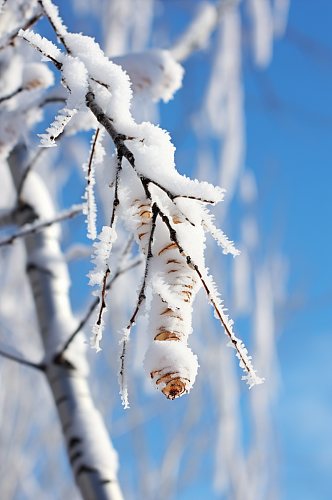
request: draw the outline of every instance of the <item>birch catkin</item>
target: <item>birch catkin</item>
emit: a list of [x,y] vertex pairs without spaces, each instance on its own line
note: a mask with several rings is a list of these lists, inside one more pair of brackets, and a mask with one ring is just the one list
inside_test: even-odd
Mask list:
[[[197,373],[198,364],[197,358],[187,345],[188,336],[191,332],[192,303],[195,295],[200,286],[198,282],[196,273],[188,265],[185,258],[181,255],[177,244],[164,234],[159,234],[159,238],[153,247],[154,252],[150,281],[154,294],[151,302],[149,332],[151,343],[145,358],[145,369],[157,389],[164,393],[167,398],[172,400],[189,391],[193,384]],[[171,218],[173,224],[181,224],[185,219],[178,211]],[[159,232],[165,228],[159,228]]]

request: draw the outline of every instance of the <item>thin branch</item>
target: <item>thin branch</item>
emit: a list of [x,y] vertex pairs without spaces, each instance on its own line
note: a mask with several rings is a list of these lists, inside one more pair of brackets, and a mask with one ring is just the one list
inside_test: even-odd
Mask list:
[[122,168],[122,158],[118,152],[117,166],[115,182],[114,195],[112,214],[110,223],[110,227],[114,227],[113,226],[115,219],[115,215],[116,209],[119,204],[118,192],[119,178],[120,173]]
[[40,102],[39,107],[44,107],[45,105],[57,103],[65,103],[67,99],[65,97],[55,96],[53,97],[49,97],[44,99]]
[[116,147],[119,157],[125,157],[130,164],[135,167],[134,155],[133,154],[124,143],[124,141],[129,139],[125,135],[118,133],[112,123],[110,118],[107,117],[100,106],[96,103],[94,93],[90,91],[86,95],[86,106],[90,109],[97,119],[100,124],[104,127],[107,132],[111,137]]
[[0,100],[0,104],[5,101],[10,99],[18,94],[24,90],[24,89],[25,88],[21,87],[19,88],[10,94],[6,96],[1,97]]
[[15,30],[12,34],[7,36],[7,40],[4,44],[0,46],[0,51],[4,50],[7,46],[11,45],[16,37],[18,36],[18,33],[22,28],[24,31],[29,28],[37,22],[43,15],[44,14],[40,11],[27,21],[27,22],[21,29],[21,27]]
[[[107,279],[110,274],[110,270],[108,264],[109,252],[105,260],[106,267],[103,278],[102,285],[102,291],[99,311],[97,320],[95,325],[101,326],[103,312],[106,307],[105,296],[106,298],[106,290],[107,292],[106,285]],[[118,191],[119,176],[122,168],[122,158],[118,152],[118,159],[116,175],[115,184],[113,205],[111,218],[110,225],[112,229],[115,222],[115,217],[116,209],[119,204]],[[95,334],[95,339],[97,339],[97,334]]]
[[66,44],[64,37],[66,33],[66,29],[62,24],[60,17],[58,19],[60,25],[53,19],[50,13],[47,8],[44,4],[43,0],[38,0],[38,4],[39,3],[41,7],[52,27],[57,36],[60,41],[64,46],[68,54],[72,53]]
[[[33,43],[24,36],[22,34],[21,38],[28,42],[28,43],[38,51],[44,56],[46,57],[51,61],[52,61],[56,68],[60,71],[61,71],[63,64],[45,52],[39,47]],[[25,29],[22,30],[25,31]]]
[[126,348],[129,341],[131,328],[135,322],[136,317],[143,302],[146,298],[145,292],[148,275],[149,262],[152,256],[152,246],[153,240],[156,224],[156,220],[159,212],[159,208],[157,206],[155,202],[152,207],[152,212],[153,214],[151,226],[151,231],[149,237],[148,250],[144,275],[142,286],[139,293],[138,300],[135,310],[129,322],[128,326],[124,329],[124,333],[122,341],[122,351],[120,357],[119,382],[120,386],[120,392],[122,396],[122,400],[125,408],[129,408],[128,397],[128,392],[125,386],[125,370]]
[[0,350],[0,355],[7,358],[17,362],[24,365],[29,366],[42,371],[45,371],[46,367],[46,365],[42,364],[37,364],[33,362],[27,360],[23,358],[18,357],[2,350]]
[[215,201],[207,200],[200,198],[198,198],[194,196],[178,195],[174,195],[173,199],[179,198],[183,198],[195,200],[199,201],[203,203],[212,204],[210,205],[215,205],[216,202]]
[[[55,357],[57,358],[62,356],[76,336],[79,332],[85,325],[89,319],[91,315],[97,306],[100,300],[98,296],[91,305],[84,317],[81,320],[78,326],[68,339],[57,355]],[[109,291],[117,278],[123,274],[129,271],[138,266],[142,262],[141,258],[122,269],[118,268],[112,278],[106,286],[106,290]]]
[[[118,159],[124,157],[125,157],[136,172],[142,183],[148,198],[152,198],[148,190],[148,184],[151,183],[155,185],[167,194],[167,195],[174,204],[174,198],[180,195],[174,195],[168,190],[157,182],[138,173],[135,168],[135,158],[133,154],[124,143],[124,141],[133,139],[132,137],[128,137],[122,134],[118,133],[112,123],[110,118],[106,116],[101,107],[96,102],[93,92],[88,92],[86,96],[86,104],[95,116],[100,124],[103,125],[107,132],[112,138],[118,153]],[[194,225],[185,215],[181,212],[186,220],[192,225]],[[118,200],[116,195],[114,200]]]
[[0,247],[12,244],[16,239],[26,237],[30,235],[35,234],[48,227],[56,223],[61,222],[68,219],[73,218],[82,213],[83,208],[83,204],[75,205],[68,209],[61,211],[58,216],[51,220],[42,222],[38,220],[34,223],[25,225],[17,232],[10,237],[0,242]]
[[87,183],[89,186],[90,182],[91,169],[92,167],[93,157],[95,152],[96,144],[98,139],[99,131],[100,133],[100,128],[97,128],[95,135],[94,141],[92,147],[90,156],[89,160],[87,178]]

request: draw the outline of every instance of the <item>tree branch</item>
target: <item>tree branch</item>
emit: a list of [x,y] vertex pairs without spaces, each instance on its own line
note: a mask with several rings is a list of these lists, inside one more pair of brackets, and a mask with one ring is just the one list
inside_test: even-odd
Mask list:
[[52,225],[63,221],[68,219],[73,218],[82,213],[83,208],[83,204],[78,205],[74,205],[70,208],[62,211],[54,218],[52,220],[41,222],[38,220],[34,223],[25,225],[17,232],[8,238],[0,241],[0,247],[12,244],[16,239],[20,238],[24,238],[30,235],[35,234]]
[[2,350],[0,350],[0,355],[24,365],[29,366],[42,371],[45,371],[47,365],[43,364],[37,364],[9,353]]

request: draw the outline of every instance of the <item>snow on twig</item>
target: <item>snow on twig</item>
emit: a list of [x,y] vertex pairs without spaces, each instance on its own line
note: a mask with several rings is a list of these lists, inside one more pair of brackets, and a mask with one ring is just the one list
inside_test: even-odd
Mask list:
[[212,221],[214,217],[210,214],[206,212],[202,221],[203,225],[206,229],[223,249],[223,253],[226,254],[230,253],[234,257],[242,253],[234,247],[234,242],[230,241],[226,235],[224,234],[222,230],[216,228]]
[[83,164],[82,168],[88,174],[86,175],[87,183],[84,198],[86,202],[83,212],[87,217],[86,221],[88,230],[87,237],[93,240],[97,237],[96,224],[96,217],[97,219],[96,205],[94,193],[95,177],[95,166],[100,163],[101,163],[105,154],[105,151],[101,143],[103,136],[103,130],[97,128],[97,129],[92,139],[89,159],[88,163]]
[[[38,0],[52,13],[48,16],[54,29],[66,47],[67,55],[63,54],[54,46],[30,33],[26,38],[41,52],[52,61],[63,74],[63,82],[70,92],[66,105],[42,139],[43,146],[52,146],[56,137],[75,113],[87,106],[100,124],[113,139],[118,159],[115,178],[113,206],[110,225],[103,228],[95,247],[93,262],[96,268],[89,273],[90,285],[98,285],[99,289],[93,293],[98,297],[100,303],[97,319],[93,327],[92,345],[98,351],[104,325],[103,314],[106,309],[107,280],[110,273],[108,261],[112,246],[117,237],[115,229],[118,216],[122,218],[129,228],[135,232],[141,251],[146,254],[146,268],[135,311],[124,333],[119,380],[124,404],[128,406],[125,363],[125,353],[130,331],[145,296],[145,289],[147,285],[149,260],[153,257],[154,267],[153,276],[148,279],[158,306],[151,322],[150,333],[152,337],[151,348],[146,357],[146,368],[157,387],[171,400],[190,390],[195,378],[198,366],[197,358],[187,346],[187,337],[191,330],[191,304],[197,289],[203,286],[212,305],[240,359],[240,365],[247,373],[249,386],[263,382],[255,374],[250,359],[242,343],[232,332],[232,323],[226,315],[212,281],[205,270],[204,257],[204,225],[223,248],[223,252],[237,255],[237,251],[224,234],[214,226],[212,217],[203,208],[202,203],[217,203],[223,199],[224,190],[207,183],[195,181],[180,175],[175,168],[174,149],[167,132],[147,122],[137,125],[130,113],[131,90],[129,78],[120,67],[107,59],[98,45],[91,38],[67,32],[54,12],[48,8],[51,4],[50,0]],[[237,0],[218,3],[217,21],[225,8],[237,5]],[[97,133],[90,154],[90,166],[92,166]],[[153,330],[157,314],[160,321],[157,332]],[[136,228],[129,227],[138,223]]]

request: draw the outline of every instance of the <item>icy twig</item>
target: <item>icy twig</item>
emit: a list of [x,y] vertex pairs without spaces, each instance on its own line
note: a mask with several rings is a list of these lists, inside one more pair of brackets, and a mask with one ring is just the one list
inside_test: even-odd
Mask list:
[[138,313],[141,306],[146,297],[145,292],[149,269],[149,263],[152,256],[152,246],[158,212],[159,211],[155,203],[152,208],[152,214],[153,212],[151,230],[149,237],[148,250],[143,281],[138,297],[138,301],[134,312],[127,327],[123,329],[123,337],[120,343],[122,343],[122,351],[120,357],[119,382],[122,401],[125,409],[129,408],[128,394],[125,371],[126,349],[127,344],[130,339],[130,334],[131,328],[134,324]]
[[[94,188],[95,180],[94,173],[96,164],[101,162],[105,152],[103,148],[100,143],[102,139],[103,133],[100,133],[101,129],[98,127],[92,139],[92,146],[91,146],[88,164],[85,163],[82,170],[87,171],[87,185],[85,190],[85,194],[83,198],[86,199],[86,206],[83,212],[87,217],[86,221],[87,225],[88,232],[87,237],[93,240],[97,237],[96,224],[96,220],[97,216],[96,211],[96,205],[93,186]],[[99,141],[98,145],[99,147],[97,150],[97,146],[98,137],[99,137]]]
[[134,157],[132,153],[124,143],[124,141],[129,139],[125,135],[118,133],[112,123],[110,118],[107,117],[100,106],[96,103],[95,98],[93,92],[89,91],[86,96],[86,106],[90,109],[97,119],[100,124],[104,127],[106,131],[111,137],[116,147],[118,154],[121,158],[125,157],[134,168]]
[[67,32],[67,28],[63,24],[61,19],[58,13],[58,7],[53,4],[48,0],[37,0],[55,32],[58,38],[64,46],[67,52],[70,53],[70,51],[67,46],[64,38]]
[[223,231],[215,227],[212,221],[212,216],[206,213],[202,223],[206,229],[223,249],[223,253],[226,254],[230,253],[234,257],[240,255],[240,251],[235,248],[233,241],[230,241],[227,236],[223,232]]

